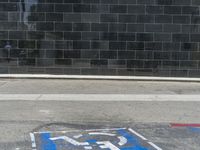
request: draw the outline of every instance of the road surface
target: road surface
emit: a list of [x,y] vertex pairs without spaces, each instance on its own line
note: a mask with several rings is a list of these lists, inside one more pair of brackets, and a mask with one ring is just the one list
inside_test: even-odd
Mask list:
[[[194,123],[198,124],[200,121],[200,102],[139,102],[135,101],[131,102],[84,102],[54,101],[0,101],[0,149],[3,150],[66,150],[79,150],[87,148],[97,150],[105,148],[99,148],[106,143],[97,144],[97,142],[106,141],[111,143],[120,149],[127,148],[127,150],[154,150],[157,149],[147,143],[151,142],[161,149],[164,150],[199,150],[200,144],[200,131],[198,127],[174,127],[170,126],[170,123]],[[118,136],[124,136],[128,129],[132,129],[148,140],[144,140],[136,134],[129,133],[132,138],[128,138],[127,143],[121,147],[117,144],[119,142]],[[79,142],[90,141],[89,145],[81,146],[74,145],[67,140],[60,137],[67,137],[75,140]],[[100,132],[116,134],[116,137],[97,135],[92,137],[87,135],[88,134],[88,130],[92,132]],[[117,131],[109,131],[114,128],[126,129],[120,133]],[[54,138],[53,144],[44,140],[47,139]],[[81,135],[85,138],[80,137],[77,139],[73,138]],[[35,144],[33,144],[33,136],[35,139]],[[99,141],[94,142],[94,138]],[[107,131],[103,130],[105,129],[110,129]],[[56,140],[55,138],[62,138]],[[104,129],[102,130],[96,130],[97,129]],[[65,131],[62,133],[59,131]],[[133,140],[134,137],[137,140]],[[114,150],[118,149],[110,149]]]

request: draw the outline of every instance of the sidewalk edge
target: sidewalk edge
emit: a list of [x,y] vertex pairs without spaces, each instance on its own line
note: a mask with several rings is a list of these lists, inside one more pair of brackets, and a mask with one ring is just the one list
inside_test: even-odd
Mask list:
[[15,78],[20,79],[72,79],[89,80],[127,80],[144,81],[169,81],[186,82],[200,82],[200,78],[193,78],[175,77],[160,77],[142,76],[109,76],[91,75],[59,75],[41,74],[2,74],[1,73],[0,78],[4,78],[15,79]]
[[99,101],[103,102],[110,101],[141,101],[163,102],[175,102],[179,101],[184,102],[200,102],[200,95],[186,95],[178,94],[174,95],[166,94],[149,94],[145,95],[133,94],[0,94],[0,101],[21,101],[19,100],[28,101]]

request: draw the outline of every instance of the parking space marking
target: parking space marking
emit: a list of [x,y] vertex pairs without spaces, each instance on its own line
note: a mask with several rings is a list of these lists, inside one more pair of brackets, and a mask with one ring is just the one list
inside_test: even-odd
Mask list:
[[31,140],[32,142],[32,146],[33,150],[35,150],[36,146],[35,137],[33,133],[30,133]]
[[116,128],[112,129],[97,129],[74,131],[68,131],[46,132],[35,132],[30,134],[32,142],[32,146],[33,150],[95,150],[100,149],[115,150],[162,150],[160,147],[150,141],[149,141],[142,135],[137,132],[131,128]]

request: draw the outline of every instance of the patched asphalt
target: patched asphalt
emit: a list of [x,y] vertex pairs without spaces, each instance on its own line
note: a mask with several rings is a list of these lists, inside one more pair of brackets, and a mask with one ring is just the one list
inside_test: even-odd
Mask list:
[[[163,150],[199,150],[200,146],[200,135],[199,128],[185,127],[171,127],[169,123],[199,123],[199,110],[200,102],[75,102],[53,101],[0,101],[0,150],[80,150],[85,148],[97,150],[103,147],[107,150],[105,144],[100,142],[107,142],[111,145],[123,150],[129,145],[129,150],[156,150],[155,146],[152,148],[152,143]],[[103,129],[109,129],[108,134],[112,128],[125,128],[126,130],[120,132],[115,130],[115,136],[92,136],[88,136],[88,130],[101,129],[101,133],[106,131]],[[90,142],[83,146],[84,147],[74,145],[74,144],[59,137],[68,137],[73,140],[75,140],[79,143],[84,142]],[[125,137],[127,141],[122,147],[119,147],[119,137],[123,136],[121,132],[125,134],[128,132],[130,138]],[[50,140],[57,149],[51,149],[54,147],[43,144],[46,138],[47,142]],[[137,132],[132,134],[128,129],[131,129]],[[82,135],[81,138],[75,139],[78,135]],[[35,139],[35,147],[33,143],[33,136]],[[58,131],[64,131],[62,134]],[[32,133],[32,141],[31,138],[30,133]],[[53,142],[50,138],[54,138]],[[140,137],[143,136],[146,140]],[[41,133],[47,133],[45,135]]]
[[85,150],[89,149],[98,150],[102,149],[109,150],[199,150],[200,146],[200,128],[196,127],[173,127],[166,123],[160,124],[162,123],[157,124],[153,123],[149,124],[136,123],[122,124],[117,123],[113,125],[111,124],[96,123],[78,124],[56,123],[49,123],[38,126],[29,133],[26,133],[22,135],[17,135],[24,138],[21,140],[11,141],[7,143],[0,142],[0,149],[3,150]]

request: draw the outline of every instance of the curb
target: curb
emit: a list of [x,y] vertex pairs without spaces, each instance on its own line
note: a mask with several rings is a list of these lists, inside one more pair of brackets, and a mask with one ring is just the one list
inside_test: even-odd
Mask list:
[[1,73],[0,78],[13,79],[49,79],[67,79],[90,80],[125,80],[142,81],[166,81],[183,82],[200,82],[200,78],[191,78],[173,77],[159,77],[141,76],[101,76],[83,75],[60,75],[38,74],[2,74]]
[[133,101],[144,102],[142,101],[151,102],[196,102],[200,102],[200,95],[170,95],[166,94],[164,95],[152,94],[148,95],[126,94],[0,94],[0,101],[8,101],[6,100],[15,101],[21,101],[19,100],[26,101],[99,101],[103,102],[110,101]]

